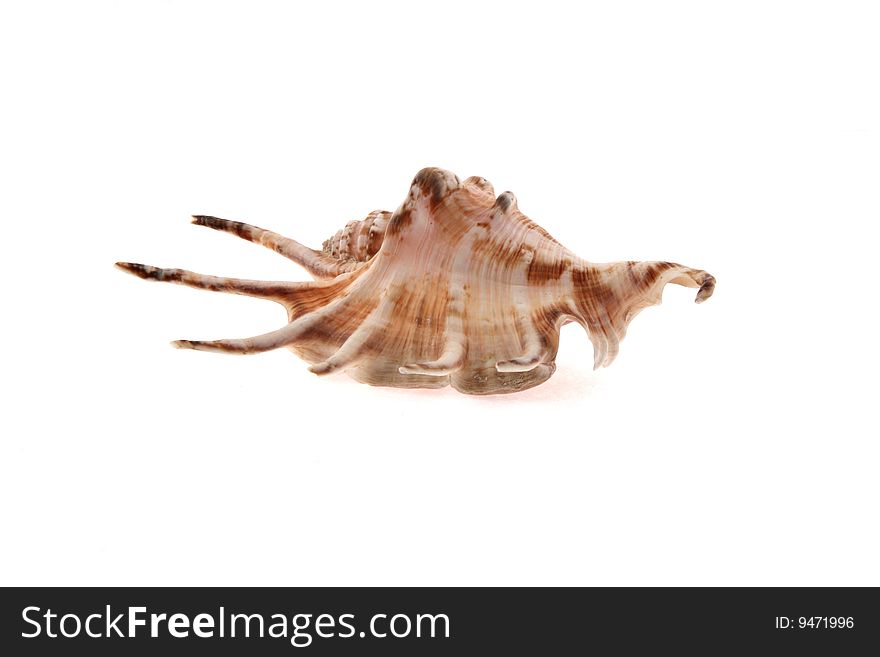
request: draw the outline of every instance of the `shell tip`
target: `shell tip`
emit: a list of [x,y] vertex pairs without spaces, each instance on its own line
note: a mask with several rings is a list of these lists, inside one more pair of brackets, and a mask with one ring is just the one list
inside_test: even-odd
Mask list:
[[329,374],[333,372],[336,368],[330,363],[325,361],[325,362],[315,364],[310,366],[308,369],[311,373],[321,376]]
[[125,272],[136,276],[143,279],[157,278],[157,274],[160,270],[154,267],[138,263],[126,262],[116,262],[114,266]]
[[699,304],[711,297],[714,291],[716,281],[713,276],[708,276],[699,289],[694,302]]

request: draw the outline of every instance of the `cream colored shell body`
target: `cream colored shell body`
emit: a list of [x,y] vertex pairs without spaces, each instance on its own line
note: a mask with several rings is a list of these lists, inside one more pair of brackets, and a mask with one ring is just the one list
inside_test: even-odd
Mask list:
[[310,364],[317,375],[345,371],[358,380],[375,385],[430,388],[450,385],[470,395],[514,392],[540,384],[554,373],[560,326],[573,321],[584,326],[594,346],[594,367],[612,363],[629,322],[642,308],[659,302],[664,285],[670,282],[698,288],[697,303],[711,296],[715,281],[707,272],[668,262],[626,262],[595,264],[582,260],[521,213],[510,191],[497,197],[487,180],[474,176],[463,181],[443,169],[427,168],[416,174],[404,203],[393,213],[374,211],[363,221],[350,223],[316,251],[275,233],[242,223],[201,216],[193,218],[195,223],[230,232],[266,246],[304,266],[316,280],[302,283],[269,282],[222,278],[131,263],[118,263],[121,268],[144,278],[260,297],[278,302],[287,308],[289,323],[282,328],[254,338],[211,341],[176,341],[177,347],[233,353],[254,353],[287,346]]

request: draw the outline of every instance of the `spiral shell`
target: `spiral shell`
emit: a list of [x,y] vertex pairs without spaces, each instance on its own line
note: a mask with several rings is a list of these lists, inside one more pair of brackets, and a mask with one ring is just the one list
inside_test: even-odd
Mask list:
[[350,222],[332,237],[323,243],[323,252],[333,258],[342,261],[366,262],[374,256],[380,249],[383,241],[386,228],[392,216],[388,211],[377,210],[372,212],[363,220]]
[[305,267],[316,280],[312,282],[286,283],[222,278],[131,263],[117,263],[123,269],[141,277],[274,300],[286,307],[289,323],[280,329],[254,338],[210,341],[176,341],[176,347],[231,353],[255,353],[287,346],[309,363],[316,375],[344,371],[360,381],[374,385],[435,388],[449,385],[466,394],[488,394],[521,391],[544,382],[554,373],[561,325],[574,321],[585,327],[594,347],[594,367],[607,366],[614,360],[629,323],[642,308],[659,302],[666,282],[698,288],[697,303],[711,296],[716,280],[704,271],[668,262],[626,262],[595,264],[580,259],[519,211],[515,196],[509,191],[495,197],[491,184],[476,176],[460,181],[453,173],[428,167],[416,174],[405,201],[394,213],[374,211],[363,220],[351,222],[316,251],[266,229],[206,216],[194,216],[194,223],[229,232],[269,247]]

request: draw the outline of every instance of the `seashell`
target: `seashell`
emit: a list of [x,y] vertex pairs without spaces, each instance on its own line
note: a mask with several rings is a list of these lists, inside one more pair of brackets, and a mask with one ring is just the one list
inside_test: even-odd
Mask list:
[[594,348],[594,369],[612,363],[630,322],[642,308],[658,303],[667,282],[698,288],[696,303],[711,297],[716,281],[709,273],[670,262],[623,262],[596,264],[580,259],[522,213],[511,191],[495,197],[491,183],[477,176],[460,181],[453,173],[428,167],[416,174],[404,203],[394,212],[374,211],[363,220],[351,222],[316,251],[276,233],[244,223],[197,215],[193,223],[230,233],[272,249],[304,267],[316,280],[307,282],[271,282],[225,278],[131,263],[117,263],[118,267],[141,278],[176,283],[197,288],[246,295],[278,302],[288,310],[288,325],[257,337],[208,341],[181,340],[172,344],[181,348],[247,355],[287,346],[311,365],[309,370],[320,375],[344,371],[360,382],[381,386],[438,388],[448,385],[467,394],[510,393],[536,386],[554,374],[561,325],[574,321],[585,327]]

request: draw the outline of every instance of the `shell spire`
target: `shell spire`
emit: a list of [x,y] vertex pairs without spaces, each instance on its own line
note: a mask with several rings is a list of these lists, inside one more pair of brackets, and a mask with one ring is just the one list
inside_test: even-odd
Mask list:
[[385,230],[393,213],[387,211],[377,210],[372,212],[363,220],[350,222],[332,237],[323,243],[323,252],[333,258],[342,261],[365,262],[372,258],[379,250],[383,242]]
[[197,224],[232,233],[276,251],[304,267],[317,280],[299,283],[253,281],[206,276],[178,269],[163,269],[130,263],[117,265],[138,277],[269,299],[285,306],[289,322],[282,328],[253,338],[211,341],[177,341],[178,348],[246,354],[288,347],[309,363],[316,375],[345,371],[359,381],[375,385],[434,388],[450,385],[467,394],[488,394],[520,391],[544,382],[554,373],[561,325],[574,321],[584,326],[594,346],[594,367],[607,366],[614,360],[629,323],[642,308],[658,303],[667,282],[698,288],[697,303],[711,296],[716,280],[704,271],[668,262],[626,262],[595,264],[580,259],[522,213],[512,192],[496,196],[491,184],[480,176],[462,180],[443,169],[425,168],[417,174],[403,203],[395,212],[373,211],[364,220],[351,222],[316,251],[271,231],[241,223],[203,216],[193,218]]

